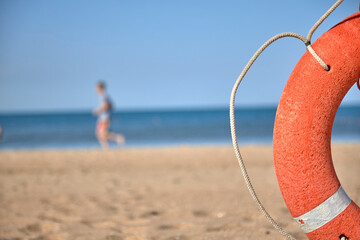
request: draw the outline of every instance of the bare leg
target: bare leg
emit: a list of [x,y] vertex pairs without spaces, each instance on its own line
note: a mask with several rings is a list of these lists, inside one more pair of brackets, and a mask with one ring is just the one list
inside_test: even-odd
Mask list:
[[104,131],[100,131],[97,133],[97,137],[99,141],[99,142],[101,145],[103,149],[108,149],[109,147],[107,139],[107,133]]
[[125,139],[123,135],[119,134],[112,133],[108,131],[110,124],[110,122],[108,121],[103,121],[98,123],[98,126],[96,130],[96,135],[103,149],[107,149],[109,148],[108,141],[109,140],[115,141],[120,146],[124,144],[125,143]]
[[108,132],[107,137],[108,140],[111,140],[117,142],[118,145],[120,146],[124,144],[125,144],[125,137],[123,135],[119,134],[112,133]]

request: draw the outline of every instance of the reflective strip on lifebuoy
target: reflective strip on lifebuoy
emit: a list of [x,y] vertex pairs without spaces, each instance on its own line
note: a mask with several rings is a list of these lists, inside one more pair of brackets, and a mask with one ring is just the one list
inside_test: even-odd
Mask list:
[[315,208],[308,212],[298,217],[294,218],[296,222],[303,231],[303,232],[308,233],[313,231],[323,226],[332,220],[346,209],[350,204],[351,200],[341,186],[334,194],[325,201]]

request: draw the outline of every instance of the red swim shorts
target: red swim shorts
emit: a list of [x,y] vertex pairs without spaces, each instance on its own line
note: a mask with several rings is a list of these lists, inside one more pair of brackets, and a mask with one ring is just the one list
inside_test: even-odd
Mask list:
[[96,132],[102,132],[107,131],[109,124],[109,122],[107,121],[98,121],[96,129]]

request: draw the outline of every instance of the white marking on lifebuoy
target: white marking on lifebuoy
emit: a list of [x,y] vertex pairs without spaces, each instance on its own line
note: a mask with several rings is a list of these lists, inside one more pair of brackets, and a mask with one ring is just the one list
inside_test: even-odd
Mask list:
[[335,193],[322,203],[310,211],[298,217],[294,218],[294,219],[304,233],[309,233],[323,226],[332,220],[345,210],[350,204],[351,200],[346,193],[341,186]]

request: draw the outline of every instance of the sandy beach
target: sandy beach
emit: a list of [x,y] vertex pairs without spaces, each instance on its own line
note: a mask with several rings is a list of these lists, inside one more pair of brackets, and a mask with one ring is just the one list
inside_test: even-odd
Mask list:
[[[186,147],[126,149],[103,151],[99,150],[53,151],[0,151],[0,240],[58,240],[62,239],[77,240],[103,239],[108,240],[140,240],[241,239],[282,239],[257,209],[246,188],[231,147]],[[278,222],[298,239],[306,239],[292,220],[283,201],[277,183],[273,163],[271,146],[241,146],[254,186],[265,206]],[[350,197],[356,202],[360,203],[360,144],[341,144],[332,146],[334,162],[339,178]]]

